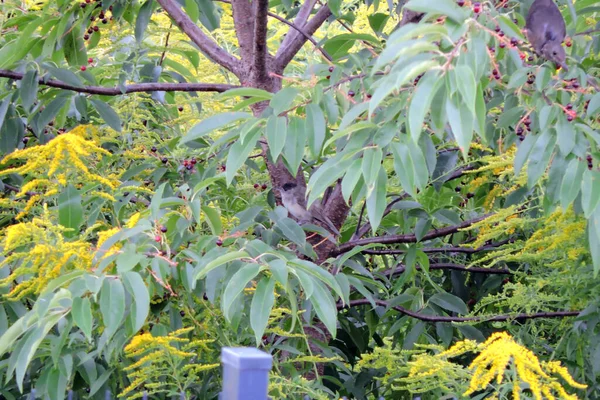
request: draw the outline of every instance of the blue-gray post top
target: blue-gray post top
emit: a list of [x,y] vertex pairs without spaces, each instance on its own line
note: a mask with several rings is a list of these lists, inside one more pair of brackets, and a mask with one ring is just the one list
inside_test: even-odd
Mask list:
[[230,366],[239,370],[249,370],[253,369],[268,370],[272,369],[272,356],[255,348],[245,347],[224,347],[221,351],[221,361],[224,366]]

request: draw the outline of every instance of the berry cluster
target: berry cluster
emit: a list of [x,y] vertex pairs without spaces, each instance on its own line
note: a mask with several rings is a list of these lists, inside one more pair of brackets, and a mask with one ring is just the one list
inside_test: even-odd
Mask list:
[[593,158],[589,153],[586,158],[587,162],[588,169],[591,170],[593,169]]
[[517,126],[516,131],[515,131],[520,141],[523,141],[525,138],[525,131],[531,132],[531,120],[529,115],[527,115],[523,121],[523,125],[521,125]]
[[265,184],[264,183],[261,185],[257,183],[256,183],[252,186],[257,190],[262,191],[266,190],[268,186]]
[[183,160],[182,164],[184,168],[191,171],[197,163],[197,162],[196,158],[192,157],[191,159],[187,160],[188,159]]

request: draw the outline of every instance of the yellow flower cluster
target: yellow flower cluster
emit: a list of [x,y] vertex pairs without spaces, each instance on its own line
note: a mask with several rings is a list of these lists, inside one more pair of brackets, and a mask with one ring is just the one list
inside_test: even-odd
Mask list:
[[550,375],[555,374],[562,378],[575,388],[582,389],[587,386],[575,382],[570,376],[565,368],[561,367],[559,362],[541,363],[533,352],[515,342],[513,338],[505,332],[494,333],[486,342],[479,346],[480,353],[473,361],[469,367],[473,372],[468,390],[464,393],[465,397],[479,390],[486,390],[494,379],[496,385],[500,385],[507,376],[507,367],[511,367],[516,372],[512,385],[512,395],[515,400],[520,399],[521,389],[521,383],[526,383],[536,400],[542,400],[544,397],[549,400],[563,399],[568,400],[574,400],[578,397],[567,393],[556,377]]
[[16,224],[6,228],[3,246],[5,252],[9,254],[0,264],[0,268],[6,265],[11,265],[11,274],[0,281],[0,286],[7,286],[14,282],[18,282],[6,296],[12,300],[17,300],[29,294],[38,294],[44,289],[49,281],[68,271],[76,269],[86,270],[91,267],[92,259],[89,244],[81,240],[71,241],[65,240],[63,234],[67,229],[59,225],[55,225],[50,219],[48,211],[44,206],[44,212],[40,218],[34,218],[29,222]]
[[[59,136],[44,145],[34,146],[16,151],[10,154],[1,162],[5,165],[20,164],[0,170],[0,176],[12,174],[26,175],[32,179],[22,186],[17,196],[24,196],[29,192],[40,192],[31,195],[23,211],[16,218],[21,219],[40,198],[51,196],[56,194],[69,183],[93,183],[103,185],[114,190],[119,184],[118,180],[106,178],[90,171],[89,165],[93,164],[91,160],[110,153],[93,142],[84,138],[90,129],[95,131],[96,127],[80,125],[68,133]],[[114,201],[112,195],[97,190],[93,193]]]
[[139,357],[138,360],[124,369],[128,374],[130,383],[119,396],[131,399],[141,397],[141,392],[133,393],[142,384],[149,394],[160,392],[169,387],[182,391],[187,384],[198,380],[199,373],[220,367],[218,363],[205,364],[190,361],[199,356],[201,352],[211,352],[208,346],[213,340],[190,340],[182,336],[192,331],[193,327],[187,327],[172,332],[165,336],[154,336],[149,333],[143,333],[135,336],[125,348],[125,355],[129,358]]

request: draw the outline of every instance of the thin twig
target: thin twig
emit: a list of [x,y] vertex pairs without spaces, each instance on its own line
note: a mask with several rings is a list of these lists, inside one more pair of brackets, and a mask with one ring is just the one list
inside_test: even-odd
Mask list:
[[166,38],[165,42],[165,46],[160,59],[159,65],[162,66],[166,53],[168,46],[171,30],[173,25],[171,22]]
[[[509,269],[488,268],[476,267],[468,267],[464,265],[451,263],[434,263],[429,265],[429,270],[436,270],[443,269],[456,270],[474,273],[497,274],[513,274]],[[389,277],[395,275],[403,273],[406,271],[406,267],[400,265],[393,270],[384,271],[384,275]],[[422,269],[420,266],[416,266],[417,271]]]
[[[523,321],[528,319],[547,318],[556,318],[571,317],[579,315],[581,311],[569,311],[549,312],[510,314],[504,314],[492,316],[455,317],[427,315],[412,311],[400,306],[390,306],[387,301],[379,300],[373,300],[377,305],[392,309],[408,316],[427,322],[495,322],[510,321],[514,320],[519,321]],[[340,310],[349,307],[354,307],[364,305],[369,305],[372,303],[367,299],[351,300],[348,305],[338,304],[337,307]]]
[[[115,96],[137,92],[149,92],[158,91],[173,92],[177,91],[184,92],[223,92],[240,86],[225,84],[189,83],[144,83],[128,85],[121,88],[117,87],[87,86],[80,86],[53,79],[38,78],[38,83],[42,85],[68,90],[80,93],[85,93],[95,95]],[[0,78],[9,78],[15,80],[22,80],[25,74],[14,71],[0,69]]]

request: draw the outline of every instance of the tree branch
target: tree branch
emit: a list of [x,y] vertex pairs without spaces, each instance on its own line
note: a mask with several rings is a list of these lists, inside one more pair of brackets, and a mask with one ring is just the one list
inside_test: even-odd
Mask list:
[[255,7],[254,14],[255,18],[254,31],[254,45],[252,71],[253,79],[256,81],[261,82],[268,78],[267,61],[268,52],[267,43],[267,35],[268,31],[267,22],[269,4],[269,0],[254,0]]
[[[513,274],[509,269],[496,269],[476,267],[468,267],[464,265],[451,263],[434,263],[429,265],[429,270],[443,269],[456,270],[475,273],[496,274]],[[386,271],[383,274],[389,277],[395,275],[400,274],[405,272],[406,268],[403,266],[399,266],[395,269]],[[416,269],[421,271],[421,267],[417,266]]]
[[[335,253],[335,256],[351,250],[356,246],[361,246],[374,243],[385,244],[410,243],[417,243],[417,238],[415,234],[406,234],[404,235],[387,235],[349,241],[341,245]],[[420,241],[425,241],[440,237],[446,236],[468,227],[490,216],[490,214],[487,214],[461,223],[461,224],[438,229],[434,229],[425,234]]]
[[[282,73],[285,68],[305,43],[307,39],[305,36],[295,35],[286,46],[281,45],[276,55],[274,66],[275,73]],[[312,35],[324,22],[331,14],[331,11],[327,5],[323,5],[309,21],[305,25],[301,26],[307,35]]]
[[224,50],[201,30],[181,9],[179,4],[174,0],[157,0],[160,5],[164,9],[180,28],[211,60],[237,75],[239,74],[240,64],[239,60]]
[[255,25],[255,10],[252,6],[249,0],[224,0],[219,0],[232,5],[234,25],[242,59],[247,66],[251,63],[253,48]]
[[[428,315],[412,311],[400,306],[390,306],[387,301],[379,300],[373,300],[377,305],[392,309],[408,316],[427,322],[498,322],[514,320],[523,321],[528,319],[547,318],[559,318],[575,316],[579,315],[581,311],[562,311],[556,312],[522,313],[513,315],[507,314],[492,316],[455,317]],[[370,300],[364,299],[350,301],[349,305],[337,304],[338,311],[348,307],[353,307],[371,304]]]
[[[306,23],[314,7],[316,0],[305,0],[300,9],[294,20],[294,24],[299,27],[303,27]],[[289,30],[286,35],[280,46],[280,50],[281,49],[288,47],[293,40],[298,36],[296,32]]]
[[[222,92],[239,87],[234,85],[222,84],[192,83],[147,83],[127,85],[123,88],[114,87],[90,86],[77,86],[62,81],[51,79],[38,78],[38,83],[46,86],[69,90],[80,93],[86,93],[96,95],[116,96],[136,92],[146,92],[161,91],[172,92],[176,91],[187,92]],[[9,78],[15,80],[22,80],[25,74],[9,70],[0,70],[0,78]]]
[[[502,241],[477,248],[457,247],[424,248],[419,250],[425,253],[457,253],[472,254],[485,251],[489,251],[494,250],[510,241],[507,239]],[[388,249],[382,250],[366,249],[362,251],[363,254],[380,255],[388,255],[403,254],[407,252],[407,250],[401,249]]]

